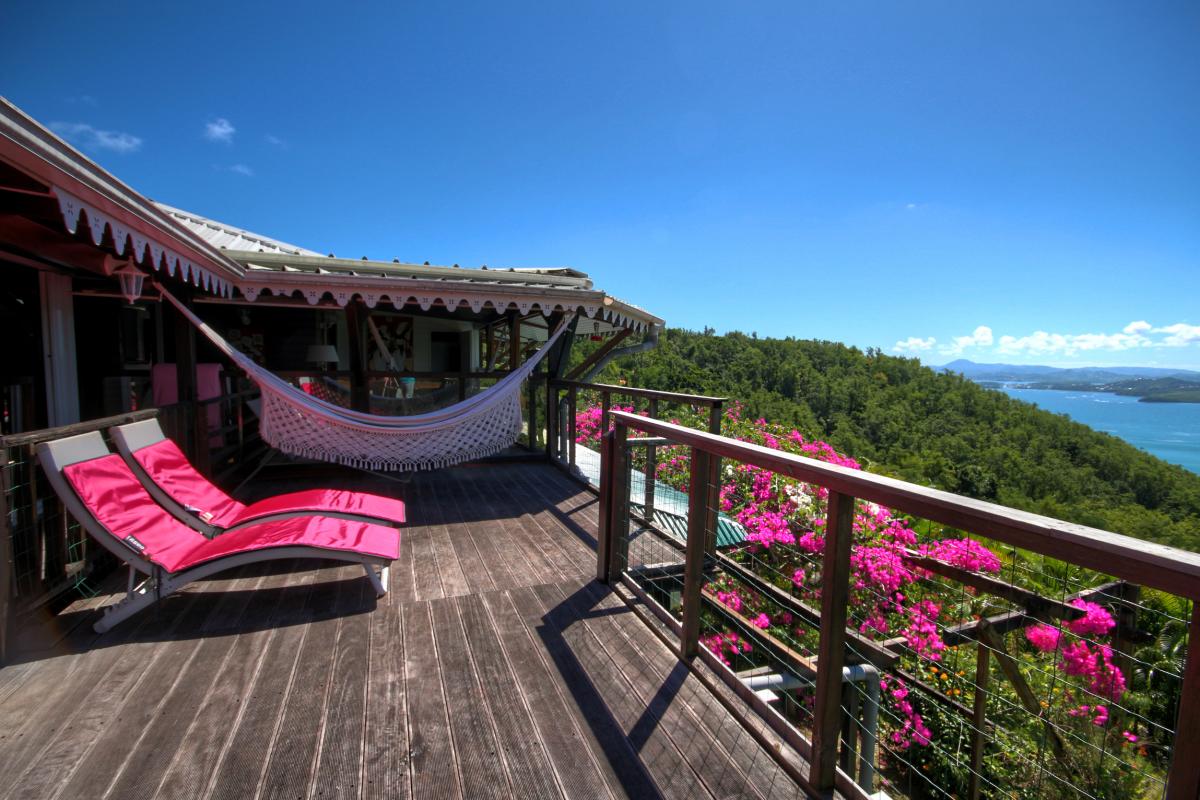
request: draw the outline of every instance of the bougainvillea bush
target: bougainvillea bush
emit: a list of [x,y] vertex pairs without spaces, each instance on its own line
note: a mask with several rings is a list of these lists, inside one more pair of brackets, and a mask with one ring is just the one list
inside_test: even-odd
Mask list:
[[[917,532],[911,518],[870,502],[857,501],[854,511],[848,622],[860,635],[900,650],[902,671],[882,677],[881,764],[885,774],[912,787],[915,777],[964,790],[962,712],[974,694],[974,645],[948,647],[942,636],[947,627],[970,622],[987,612],[987,597],[921,569],[920,558],[931,558],[976,574],[999,575],[1005,563],[987,544],[948,530]],[[1036,624],[1008,635],[1008,647],[1020,660],[1038,697],[1046,697],[1043,713],[1062,729],[1068,750],[1063,762],[1045,767],[1057,773],[1077,759],[1081,769],[1099,775],[1088,790],[1094,796],[1126,796],[1136,782],[1140,740],[1126,715],[1116,712],[1129,688],[1109,638],[1115,625],[1111,612],[1097,603],[1078,599],[1079,618],[1059,625]],[[722,461],[719,509],[745,529],[745,541],[726,553],[766,581],[819,609],[828,491],[752,465]],[[706,584],[705,646],[735,671],[769,664],[763,642],[776,642],[804,655],[813,655],[818,641],[815,628],[733,574],[719,573]],[[1055,781],[1046,781],[1021,758],[1039,759],[1044,723],[1023,709],[1010,684],[993,678],[994,715],[1006,728],[994,738],[1025,742],[1024,755],[995,751],[986,762],[991,775],[1007,775],[1005,790],[1020,796],[1055,796]],[[760,419],[746,419],[737,403],[726,409],[722,432],[726,436],[853,470],[863,466],[824,442]],[[689,450],[680,447],[659,449],[656,478],[686,494],[690,475]],[[599,408],[588,408],[577,419],[578,441],[595,444],[602,434]],[[670,420],[690,427],[705,428],[706,417],[699,410]],[[1116,754],[1116,758],[1092,757],[1096,753]]]

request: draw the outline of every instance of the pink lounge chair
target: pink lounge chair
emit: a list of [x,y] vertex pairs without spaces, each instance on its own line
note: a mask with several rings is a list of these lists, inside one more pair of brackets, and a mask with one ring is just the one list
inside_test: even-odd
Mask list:
[[[399,529],[355,520],[307,514],[277,518],[244,525],[212,539],[177,519],[155,501],[120,455],[110,452],[99,432],[94,432],[38,445],[38,456],[50,482],[66,508],[96,540],[131,567],[126,597],[110,607],[93,628],[101,633],[193,581],[230,568],[261,561],[301,558],[331,559],[361,564],[378,597],[386,593],[387,567],[399,556]],[[137,571],[149,577],[138,586],[134,585]]]
[[166,437],[155,418],[112,428],[110,433],[118,450],[155,500],[178,518],[211,537],[250,523],[299,515],[317,515],[396,526],[405,522],[405,505],[399,500],[361,492],[326,489],[305,490],[270,497],[249,505],[243,504],[231,497],[197,471],[174,442]]

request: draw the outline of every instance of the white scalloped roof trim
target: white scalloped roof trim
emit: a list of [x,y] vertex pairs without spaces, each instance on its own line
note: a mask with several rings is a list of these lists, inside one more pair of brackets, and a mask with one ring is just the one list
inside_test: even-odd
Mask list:
[[370,309],[385,301],[398,311],[413,304],[426,312],[437,303],[451,310],[466,307],[477,313],[487,306],[501,312],[513,306],[524,316],[534,309],[540,310],[545,317],[555,312],[567,313],[581,311],[589,318],[598,318],[617,326],[631,328],[636,331],[644,331],[647,327],[645,322],[619,313],[596,304],[567,304],[549,301],[541,302],[523,296],[457,291],[453,293],[422,293],[362,291],[356,288],[275,286],[245,283],[236,286],[248,302],[255,302],[264,292],[279,297],[301,296],[311,305],[317,305],[327,296],[344,308],[357,294]]
[[81,215],[85,216],[91,239],[95,245],[100,246],[104,240],[105,228],[109,230],[118,256],[124,256],[128,247],[131,257],[140,262],[148,261],[155,271],[165,271],[172,277],[178,275],[181,279],[220,297],[232,297],[233,285],[168,247],[127,227],[62,189],[53,187],[66,228],[72,235],[77,231]]

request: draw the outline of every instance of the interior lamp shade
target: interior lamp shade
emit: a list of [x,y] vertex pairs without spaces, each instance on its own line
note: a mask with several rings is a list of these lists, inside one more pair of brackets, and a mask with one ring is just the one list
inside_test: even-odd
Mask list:
[[324,344],[308,345],[306,361],[313,363],[335,363],[339,362],[339,357],[334,345]]

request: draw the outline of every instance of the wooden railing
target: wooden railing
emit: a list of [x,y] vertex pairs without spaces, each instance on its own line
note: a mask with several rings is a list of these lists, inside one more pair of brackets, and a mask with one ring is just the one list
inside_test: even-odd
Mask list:
[[[1193,601],[1187,641],[1200,642],[1200,555],[815,460],[625,412],[610,411],[613,428],[604,435],[601,460],[600,521],[597,574],[603,582],[621,582],[649,601],[628,572],[630,447],[646,440],[629,438],[629,431],[640,431],[657,441],[690,448],[691,461],[686,542],[683,546],[682,620],[676,620],[661,606],[655,609],[679,634],[679,655],[686,660],[699,655],[716,668],[719,661],[699,643],[703,584],[714,563],[729,564],[712,546],[719,487],[712,464],[723,458],[828,489],[819,609],[809,609],[819,633],[815,659],[806,664],[816,673],[810,742],[753,696],[729,670],[718,671],[811,764],[804,779],[810,790],[823,793],[836,789],[850,796],[863,793],[839,765],[839,738],[843,735],[842,678],[848,644],[864,646],[858,631],[847,628],[852,528],[856,498],[1011,546],[1110,575],[1132,586],[1148,587]],[[1168,798],[1196,798],[1200,793],[1200,653],[1189,647],[1183,672],[1172,756],[1165,789]],[[1021,597],[1019,587],[984,579],[972,583],[973,588]],[[997,634],[983,619],[970,633],[982,643]],[[1054,608],[1037,612],[1067,614],[1073,610],[1062,601]],[[924,568],[935,567],[954,579],[954,571],[927,559]],[[1013,664],[1001,647],[997,657],[1006,672]],[[982,730],[983,710],[977,701],[973,715]],[[610,392],[635,393],[624,387],[607,387]]]
[[[600,431],[610,430],[614,398],[629,398],[634,405],[643,400],[646,415],[652,419],[659,419],[661,411],[668,406],[697,408],[706,410],[709,433],[720,434],[723,409],[727,398],[646,389],[606,384],[598,384],[556,379],[548,382],[545,407],[547,432],[546,453],[552,462],[567,467],[570,472],[578,477],[577,446],[578,435],[577,424],[581,394],[598,397],[601,410]],[[657,446],[653,443],[647,443],[644,468],[645,480],[645,495],[643,501],[645,516],[652,517],[654,512],[654,484],[657,465]],[[714,475],[718,465],[715,458],[711,466]]]

